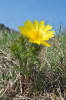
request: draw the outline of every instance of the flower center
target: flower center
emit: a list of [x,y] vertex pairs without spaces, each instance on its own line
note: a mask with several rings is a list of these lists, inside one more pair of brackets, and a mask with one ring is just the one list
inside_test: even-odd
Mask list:
[[39,31],[32,31],[29,35],[30,38],[33,39],[39,39],[43,37],[43,34]]

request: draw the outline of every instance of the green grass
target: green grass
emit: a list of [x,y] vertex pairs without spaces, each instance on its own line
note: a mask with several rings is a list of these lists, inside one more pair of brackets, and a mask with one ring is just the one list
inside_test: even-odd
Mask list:
[[[60,80],[60,86],[66,85],[65,84],[64,82],[66,77],[65,75],[66,69],[66,33],[62,33],[61,31],[61,27],[60,25],[60,29],[58,34],[53,38],[49,40],[49,42],[51,45],[50,49],[49,47],[42,46],[41,48],[41,52],[37,55],[39,55],[38,57],[40,61],[40,67],[38,72],[35,68],[34,71],[34,77],[33,75],[34,80],[33,82],[35,83],[33,89],[33,90],[37,92],[37,91],[41,91],[45,89],[47,88],[45,87],[49,88],[48,86],[49,84],[53,84],[54,86],[54,82],[58,83]],[[7,85],[9,78],[12,81],[14,81],[17,73],[18,66],[16,70],[15,68],[16,66],[16,65],[19,66],[17,65],[19,64],[15,64],[15,66],[12,62],[11,63],[9,62],[8,63],[7,65],[5,58],[3,57],[8,57],[9,59],[10,60],[8,61],[14,60],[16,62],[14,63],[18,62],[18,58],[16,61],[13,56],[12,59],[10,57],[11,57],[10,54],[11,56],[10,52],[11,53],[9,49],[9,46],[14,43],[15,43],[14,41],[21,35],[15,32],[11,34],[7,32],[6,33],[4,32],[3,31],[1,35],[0,33],[0,59],[1,63],[0,61],[0,66],[2,66],[2,71],[0,71],[0,84],[3,84],[5,89]],[[25,51],[22,48],[23,52]],[[3,88],[1,87],[0,87],[1,90]],[[28,48],[27,46],[26,50]],[[15,48],[14,46],[13,49]],[[56,80],[57,78],[57,82]],[[2,95],[1,93],[0,95]]]

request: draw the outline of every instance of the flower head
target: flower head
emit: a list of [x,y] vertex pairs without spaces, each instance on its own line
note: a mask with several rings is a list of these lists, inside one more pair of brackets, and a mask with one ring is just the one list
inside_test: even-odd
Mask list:
[[54,31],[50,31],[52,28],[53,27],[48,24],[45,26],[44,25],[44,21],[43,20],[38,23],[37,19],[36,21],[35,19],[33,24],[30,20],[27,20],[27,22],[24,22],[24,26],[21,27],[21,26],[18,27],[20,31],[21,35],[22,34],[29,39],[29,41],[33,43],[42,44],[46,46],[51,47],[49,46],[51,45],[44,41],[50,40],[48,39],[54,37],[54,35],[52,35],[56,32]]

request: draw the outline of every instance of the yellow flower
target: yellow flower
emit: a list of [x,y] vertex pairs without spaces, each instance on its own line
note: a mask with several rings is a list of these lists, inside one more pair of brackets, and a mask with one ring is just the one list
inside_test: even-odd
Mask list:
[[33,43],[42,44],[46,46],[51,47],[49,46],[51,45],[44,41],[50,40],[48,39],[55,36],[53,34],[56,32],[54,31],[50,31],[52,28],[53,27],[48,24],[45,26],[44,25],[44,21],[43,20],[38,23],[37,19],[36,21],[35,19],[33,24],[30,20],[27,20],[27,22],[24,22],[24,26],[20,27],[22,26],[18,26],[19,29],[21,34],[22,34],[29,39],[29,41]]

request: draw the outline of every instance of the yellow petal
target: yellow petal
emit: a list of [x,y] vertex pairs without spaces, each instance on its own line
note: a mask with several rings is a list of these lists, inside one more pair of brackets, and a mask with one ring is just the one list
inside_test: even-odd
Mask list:
[[29,34],[27,30],[24,30],[26,29],[22,26],[23,27],[18,26],[19,29],[21,34],[22,34],[28,38],[29,38]]
[[28,30],[26,29],[30,30],[33,30],[34,28],[33,23],[29,20],[26,21],[28,22],[24,22],[25,29]]
[[43,20],[39,22],[39,24],[38,29],[41,30],[44,26],[44,21]]
[[34,27],[33,23],[29,20],[27,20],[27,24],[33,29],[34,29]]
[[45,41],[50,39],[49,38],[49,37],[43,37],[42,41],[43,40]]
[[42,42],[39,40],[35,40],[34,43],[40,44]]
[[19,30],[22,31],[22,27],[24,26],[20,27],[22,26],[18,26]]
[[50,38],[54,37],[54,35],[52,35],[48,38]]
[[40,44],[42,42],[39,40],[33,39],[29,39],[30,42]]
[[30,42],[34,42],[34,40],[33,39],[29,39]]
[[49,46],[51,45],[46,42],[42,41],[41,43],[46,46],[51,47]]
[[34,20],[34,28],[37,32],[38,30],[38,21],[36,20]]
[[25,28],[22,26],[23,27],[19,26],[18,27],[21,33],[22,31],[25,35],[24,31],[25,33]]
[[51,27],[48,23],[43,29],[44,33],[46,31],[48,31],[52,29],[52,25]]
[[46,32],[45,36],[49,38],[51,38],[51,37],[55,35],[52,35],[56,32],[54,31],[50,31]]
[[46,35],[50,34],[54,34],[56,32],[54,31],[48,31],[47,30]]

